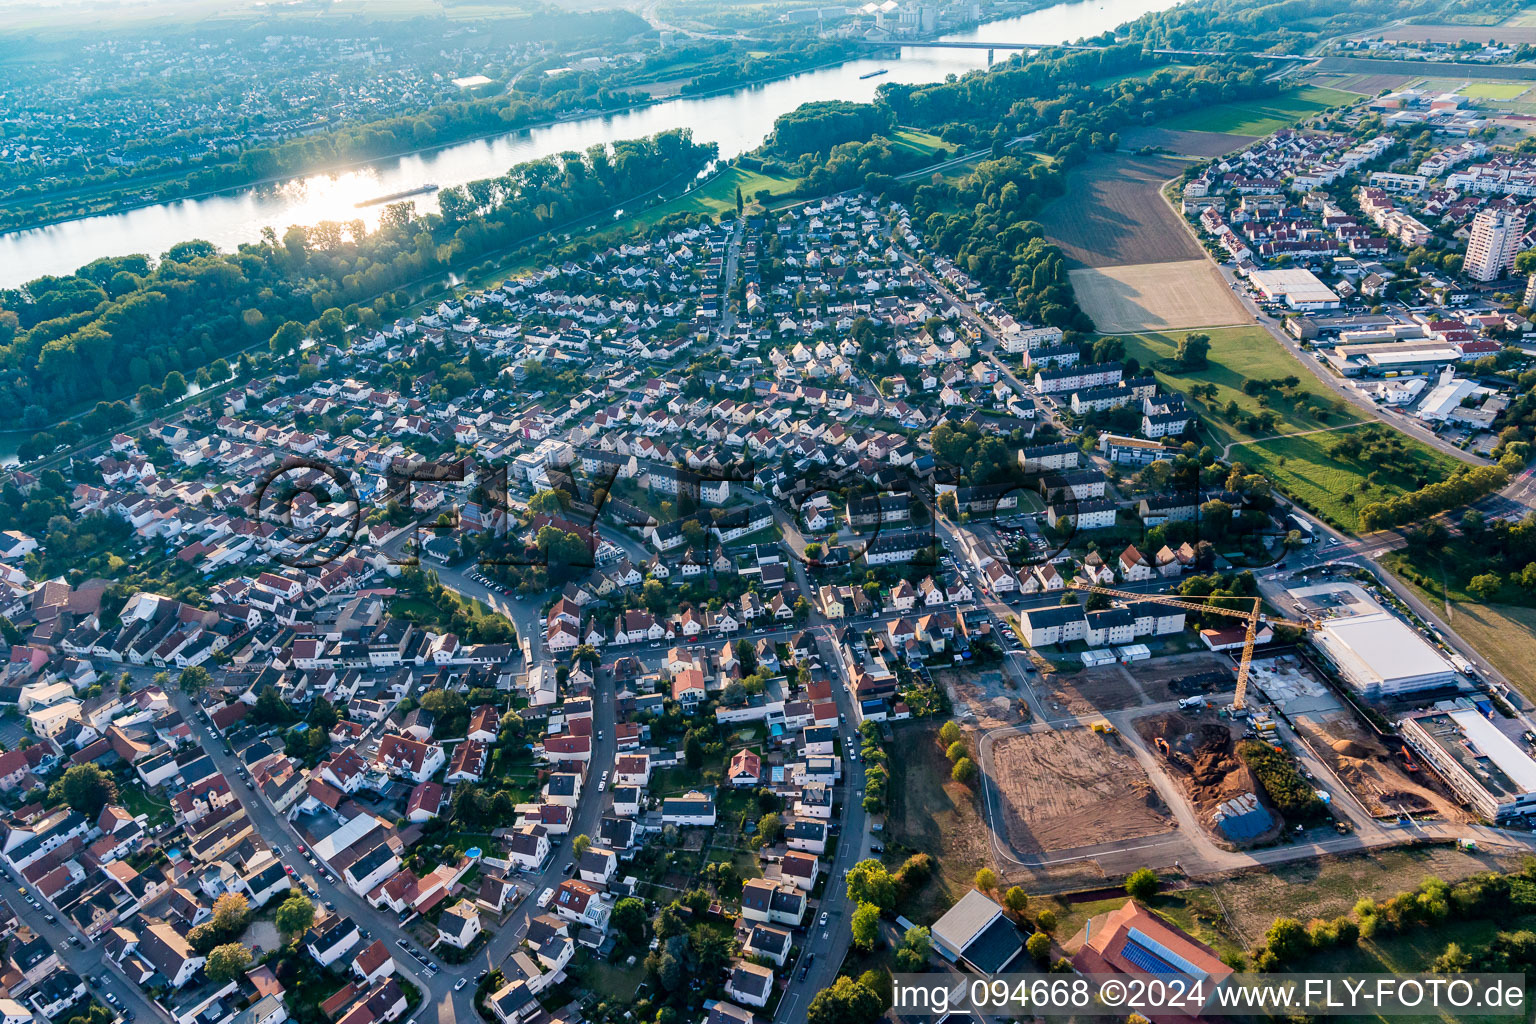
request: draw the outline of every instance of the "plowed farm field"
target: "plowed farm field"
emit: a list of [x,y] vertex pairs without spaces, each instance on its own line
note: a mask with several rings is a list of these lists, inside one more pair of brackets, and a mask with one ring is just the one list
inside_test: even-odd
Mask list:
[[1095,157],[1072,174],[1069,196],[1050,203],[1038,218],[1046,232],[1075,266],[1096,267],[1203,259],[1205,253],[1191,237],[1172,208],[1158,194],[1163,183],[1181,173],[1186,162],[1168,156],[1117,154]]

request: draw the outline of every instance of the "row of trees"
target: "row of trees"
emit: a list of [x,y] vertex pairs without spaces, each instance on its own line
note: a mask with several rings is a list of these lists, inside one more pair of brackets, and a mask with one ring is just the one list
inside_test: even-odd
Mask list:
[[1447,480],[1428,484],[1415,491],[1363,506],[1359,511],[1359,529],[1368,532],[1400,526],[1472,502],[1504,487],[1509,482],[1509,471],[1503,464],[1459,469]]

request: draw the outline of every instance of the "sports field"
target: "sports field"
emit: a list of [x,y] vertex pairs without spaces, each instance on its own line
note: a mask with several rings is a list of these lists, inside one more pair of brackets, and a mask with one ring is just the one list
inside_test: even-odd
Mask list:
[[1080,306],[1089,314],[1100,333],[1115,334],[1239,324],[1248,316],[1211,262],[1203,258],[1179,261],[1074,269],[1068,272]]
[[1529,91],[1530,86],[1525,83],[1483,82],[1472,82],[1463,86],[1459,91],[1463,95],[1476,99],[1501,100],[1512,100]]
[[1328,108],[1358,101],[1358,95],[1310,85],[1271,98],[1217,105],[1179,115],[1161,122],[1160,127],[1173,130],[1217,132],[1256,137],[1267,135]]

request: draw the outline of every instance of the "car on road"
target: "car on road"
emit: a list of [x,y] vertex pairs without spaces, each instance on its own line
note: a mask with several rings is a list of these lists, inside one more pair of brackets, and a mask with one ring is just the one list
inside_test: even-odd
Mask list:
[[829,916],[828,912],[823,911],[820,916],[820,920],[819,922],[821,926],[825,926],[828,924]]
[[453,987],[454,991],[458,991],[463,989],[467,983],[468,979],[466,978],[462,978],[457,981]]
[[576,865],[574,862],[569,862],[564,866],[563,873],[568,876],[572,875],[575,871]]

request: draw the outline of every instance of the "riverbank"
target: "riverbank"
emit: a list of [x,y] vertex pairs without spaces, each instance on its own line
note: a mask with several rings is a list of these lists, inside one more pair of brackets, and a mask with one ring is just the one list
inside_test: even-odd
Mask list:
[[[593,118],[614,117],[677,100],[703,100],[744,91],[880,55],[881,49],[854,48],[841,58],[696,93],[679,92],[668,96],[656,96],[609,108],[594,110],[582,108],[513,129],[471,133],[420,147],[412,147],[355,161],[317,165],[303,171],[265,177],[185,194],[106,203],[98,207],[37,218],[25,226],[0,230],[0,238],[29,231],[93,218],[117,215],[150,208],[238,194],[271,186],[280,187],[316,176],[335,175],[412,158],[425,157],[458,146],[501,139],[556,127],[569,122]],[[118,186],[125,189],[140,191],[146,186],[163,185],[167,179],[152,179]],[[899,52],[901,46],[893,43],[888,48]]]
[[[987,68],[986,52],[980,49],[901,49],[897,60],[893,49],[820,65],[715,93],[646,101],[590,117],[574,117],[492,135],[478,132],[476,141],[435,145],[384,161],[353,162],[334,176],[271,180],[261,186],[227,187],[165,203],[151,203],[129,195],[120,212],[50,219],[49,224],[0,234],[0,287],[16,287],[43,275],[68,275],[98,257],[135,253],[160,253],[189,238],[205,239],[227,253],[261,237],[264,230],[331,221],[376,226],[386,207],[356,208],[357,201],[434,182],[445,188],[499,176],[517,164],[683,128],[691,129],[697,141],[714,143],[723,160],[755,150],[772,131],[776,119],[806,103],[831,99],[869,103],[886,86],[919,86]],[[964,42],[1018,39],[1063,39],[1090,36],[1173,5],[1174,0],[1076,0],[997,20],[947,39]],[[887,76],[861,80],[862,73],[889,66]],[[435,202],[417,203],[418,210],[434,210]]]

